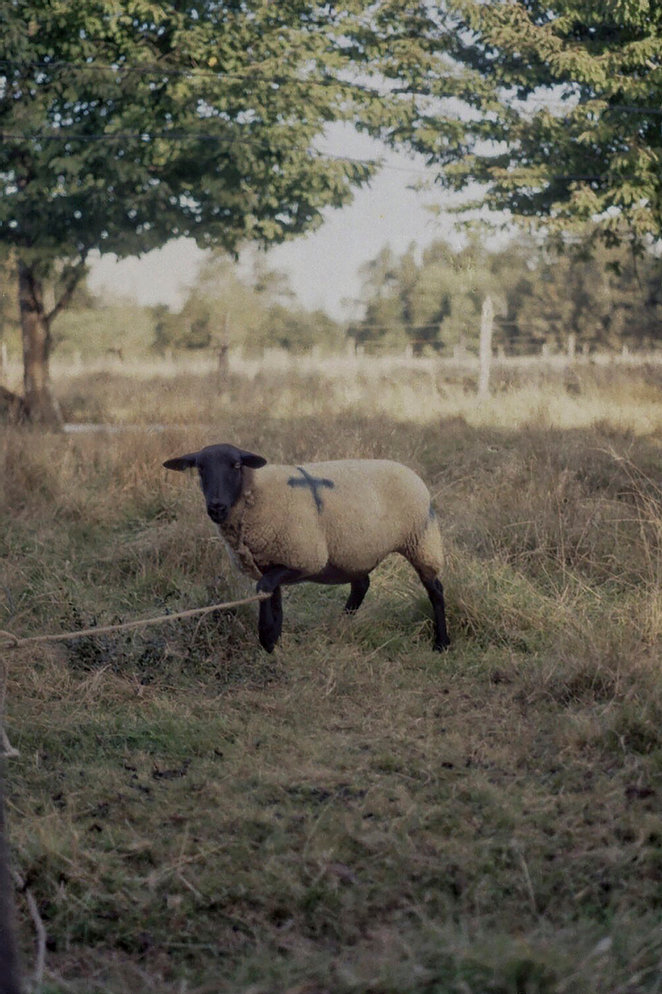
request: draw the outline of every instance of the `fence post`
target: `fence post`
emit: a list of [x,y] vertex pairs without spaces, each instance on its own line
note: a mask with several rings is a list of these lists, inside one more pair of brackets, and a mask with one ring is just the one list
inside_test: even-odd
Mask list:
[[0,344],[0,384],[2,384],[6,379],[8,367],[8,355],[6,342],[2,341]]
[[494,306],[491,298],[488,294],[483,302],[481,313],[480,340],[479,345],[479,363],[478,396],[482,398],[489,396],[489,384],[492,353],[492,343],[494,312]]
[[0,990],[5,994],[20,994],[19,968],[14,916],[13,886],[9,863],[9,858],[4,811],[4,794],[5,764],[4,759],[0,759]]
[[576,337],[575,333],[569,333],[567,341],[567,356],[570,363],[574,363],[576,352]]
[[229,316],[227,310],[223,315],[221,335],[218,345],[217,360],[217,371],[221,390],[225,385],[229,370]]

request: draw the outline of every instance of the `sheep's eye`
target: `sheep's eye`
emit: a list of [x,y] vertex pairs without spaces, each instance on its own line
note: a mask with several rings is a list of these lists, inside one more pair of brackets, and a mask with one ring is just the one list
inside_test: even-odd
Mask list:
[[242,466],[242,465],[241,461],[236,461],[233,468],[236,470],[241,470]]

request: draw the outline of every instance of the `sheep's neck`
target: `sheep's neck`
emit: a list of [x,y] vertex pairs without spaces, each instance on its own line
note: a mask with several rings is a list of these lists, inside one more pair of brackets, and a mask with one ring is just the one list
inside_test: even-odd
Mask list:
[[252,552],[244,539],[244,512],[254,503],[253,476],[252,470],[244,469],[244,480],[241,495],[232,507],[225,522],[218,526],[220,533],[232,550],[242,571],[255,578],[259,578],[262,574],[254,559]]

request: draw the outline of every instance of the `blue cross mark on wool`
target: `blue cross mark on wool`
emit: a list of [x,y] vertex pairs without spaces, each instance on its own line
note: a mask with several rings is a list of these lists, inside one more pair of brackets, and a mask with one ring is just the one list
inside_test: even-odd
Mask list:
[[325,488],[334,489],[334,483],[331,479],[313,477],[305,470],[301,466],[296,469],[303,475],[300,477],[290,477],[287,482],[290,487],[309,487],[313,496],[318,513],[322,510],[323,502],[318,489]]

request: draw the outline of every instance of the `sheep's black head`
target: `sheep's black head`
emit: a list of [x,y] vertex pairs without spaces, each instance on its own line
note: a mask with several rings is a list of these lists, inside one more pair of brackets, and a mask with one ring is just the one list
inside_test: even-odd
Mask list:
[[197,452],[168,460],[163,463],[165,468],[180,471],[197,468],[201,486],[205,498],[208,516],[217,524],[222,524],[226,519],[231,508],[240,497],[242,489],[242,470],[244,466],[256,469],[266,465],[266,460],[262,457],[228,444],[218,444],[205,447]]

